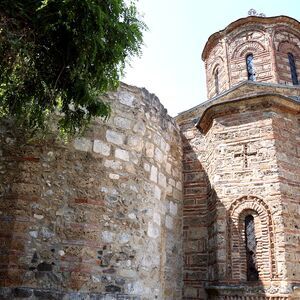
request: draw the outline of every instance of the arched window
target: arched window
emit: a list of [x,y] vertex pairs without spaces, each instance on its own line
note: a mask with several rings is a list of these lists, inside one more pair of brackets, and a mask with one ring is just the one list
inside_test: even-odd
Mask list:
[[215,90],[216,95],[220,94],[219,93],[219,69],[217,68],[214,73]]
[[288,57],[290,68],[291,76],[293,84],[293,85],[297,85],[299,84],[298,79],[297,72],[296,68],[295,59],[292,53],[288,53]]
[[248,80],[255,81],[256,81],[256,79],[254,67],[253,58],[253,54],[248,54],[246,58],[246,64],[247,68]]
[[257,249],[257,245],[255,233],[255,228],[254,217],[251,215],[247,215],[245,218],[245,244],[246,248],[247,270],[247,280],[250,281],[256,281],[259,279],[259,275],[258,271],[256,253]]

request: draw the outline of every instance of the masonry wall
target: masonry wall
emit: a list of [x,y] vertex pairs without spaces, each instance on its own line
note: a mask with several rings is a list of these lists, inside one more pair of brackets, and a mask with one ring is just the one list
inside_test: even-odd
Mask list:
[[282,200],[283,219],[285,230],[284,242],[285,246],[286,273],[285,276],[289,281],[299,285],[300,281],[300,271],[299,267],[300,255],[300,212],[299,208],[300,190],[300,140],[299,138],[300,134],[299,117],[286,113],[279,113],[274,117],[273,122],[274,133],[276,136],[276,153],[279,169],[280,185]]
[[294,57],[298,76],[299,79],[300,61],[300,34],[299,23],[295,20],[284,17],[265,18],[255,17],[249,17],[236,21],[236,23],[240,22],[239,26],[234,25],[235,21],[222,31],[212,35],[208,41],[204,50],[203,59],[205,61],[207,88],[207,99],[217,96],[215,85],[215,70],[219,69],[219,93],[223,92],[243,81],[248,80],[246,61],[247,54],[253,54],[253,63],[256,76],[256,81],[263,82],[293,85],[288,57],[288,53],[292,53]]
[[[188,168],[188,175],[192,171],[198,180],[195,184],[200,186],[206,182],[206,187],[196,206],[196,196],[191,197],[186,187],[190,186],[189,177],[184,176],[184,229],[186,229],[185,244],[194,246],[184,251],[185,258],[184,270],[185,278],[185,299],[253,299],[267,299],[287,299],[292,292],[291,283],[298,283],[299,278],[297,263],[300,244],[298,240],[299,206],[299,159],[298,122],[295,115],[282,115],[278,109],[264,108],[259,105],[243,106],[232,108],[232,113],[215,116],[208,131],[201,134],[194,124],[181,116],[180,125],[185,141],[183,166],[188,165],[187,160],[193,160],[193,169]],[[254,215],[256,229],[257,251],[257,260],[259,268],[259,281],[254,284],[247,283],[246,268],[244,218],[249,213]],[[198,259],[200,272],[194,273],[198,275],[198,282],[187,279],[194,267],[189,259],[192,252]],[[188,234],[192,227],[188,218],[191,213],[198,222],[197,235]],[[257,102],[263,103],[263,99]]]
[[[210,190],[208,178],[204,167],[199,159],[199,155],[203,156],[205,150],[203,145],[205,145],[203,137],[195,126],[193,118],[181,125],[183,149],[183,174],[184,190],[183,213],[183,253],[184,257],[183,276],[184,284],[183,299],[206,299],[205,285],[208,279],[208,266],[211,261],[208,250],[208,232],[210,227],[214,220],[215,209],[208,201],[208,197]],[[191,141],[195,141],[194,145]]]
[[112,106],[112,115],[108,122],[95,121],[84,136],[65,144],[54,138],[30,144],[22,139],[22,132],[17,132],[12,123],[1,122],[0,179],[0,238],[1,244],[0,287],[0,299],[14,299],[19,297],[33,299],[181,299],[182,287],[182,179],[180,137],[178,128],[154,95],[143,89],[122,85],[118,91],[107,96]]

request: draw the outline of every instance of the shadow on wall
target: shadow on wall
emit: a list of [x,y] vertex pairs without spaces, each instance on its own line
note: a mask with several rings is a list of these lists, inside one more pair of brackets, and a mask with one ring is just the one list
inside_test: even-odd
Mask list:
[[[273,237],[273,225],[270,210],[263,200],[254,196],[247,196],[232,200],[231,205],[227,210],[215,190],[211,185],[207,174],[199,160],[198,156],[192,148],[188,139],[182,135],[183,144],[184,202],[183,210],[184,260],[184,284],[183,299],[189,300],[196,299],[210,299],[214,300],[235,299],[241,299],[246,300],[250,299],[263,300],[267,297],[265,285],[275,277],[275,263]],[[284,295],[281,299],[287,299]]]
[[[28,240],[28,232],[32,237],[36,237],[37,231],[29,231],[29,228],[33,225],[34,219],[29,216],[33,216],[37,219],[41,216],[35,213],[35,204],[39,199],[39,187],[37,184],[39,180],[37,173],[39,159],[30,148],[26,146],[21,136],[16,133],[13,122],[2,120],[0,126],[0,188],[1,196],[0,205],[1,257],[1,273],[0,282],[2,287],[17,286],[21,285],[28,270],[24,257],[24,252],[26,252],[26,248],[31,246]],[[14,297],[26,296],[28,293],[15,290]],[[37,263],[37,258],[32,248],[31,255],[31,261],[33,264]],[[30,172],[25,176],[25,170]]]

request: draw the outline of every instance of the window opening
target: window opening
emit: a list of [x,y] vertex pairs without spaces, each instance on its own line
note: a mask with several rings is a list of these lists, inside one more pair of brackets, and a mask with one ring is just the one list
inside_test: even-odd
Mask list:
[[215,92],[218,96],[219,92],[219,70],[217,69],[216,68],[214,76],[215,84]]
[[293,84],[293,85],[297,85],[299,84],[298,79],[297,72],[296,68],[295,59],[292,53],[288,53],[288,57],[290,68],[291,76]]
[[257,265],[257,261],[256,254],[257,246],[255,234],[255,229],[254,218],[252,215],[248,215],[245,219],[245,236],[246,248],[247,270],[247,280],[250,281],[256,281],[259,279],[259,275]]
[[253,59],[253,54],[249,54],[248,56],[247,54],[246,61],[248,77],[248,80],[255,81],[256,81],[256,76],[254,68],[254,61],[253,63],[254,57]]

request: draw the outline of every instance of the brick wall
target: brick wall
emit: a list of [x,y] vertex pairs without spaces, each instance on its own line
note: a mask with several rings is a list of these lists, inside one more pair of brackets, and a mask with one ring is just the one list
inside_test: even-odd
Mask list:
[[[248,79],[246,63],[246,58],[249,53],[253,54],[254,60],[253,60],[256,77],[257,82],[269,82],[292,85],[291,73],[287,55],[290,51],[294,56],[299,78],[300,74],[300,24],[296,21],[286,17],[263,18],[253,17],[249,17],[234,22],[221,31],[211,36],[206,45],[202,57],[205,62],[207,86],[207,92],[208,100],[216,95],[214,70],[219,67],[219,87],[220,93],[237,84]],[[239,22],[239,27],[235,24]]]
[[[206,242],[207,265],[203,264],[205,276],[199,277],[197,284],[185,279],[186,299],[221,299],[250,299],[255,296],[259,299],[290,299],[293,285],[299,284],[299,276],[296,263],[299,247],[297,223],[299,219],[297,197],[299,193],[299,143],[298,139],[299,123],[295,114],[288,114],[285,109],[267,104],[269,96],[261,97],[257,96],[255,103],[248,100],[222,105],[221,99],[217,108],[211,102],[214,112],[205,111],[211,123],[204,126],[208,130],[201,134],[191,121],[191,111],[181,115],[178,119],[185,140],[183,165],[189,165],[192,160],[194,168],[187,167],[187,174],[192,172],[205,179],[207,187],[201,201],[201,205],[192,208],[192,213],[198,215],[198,220],[205,220],[203,226],[208,234],[202,236]],[[254,217],[257,251],[256,256],[260,280],[254,283],[247,282],[247,270],[245,246],[245,217],[250,214]],[[190,196],[185,189],[184,198],[184,218],[190,214],[190,203],[194,204],[195,195]],[[184,273],[191,274],[192,266],[185,263]],[[184,176],[184,186],[190,186],[189,176]],[[185,261],[189,261],[190,252],[184,251]],[[233,90],[227,97],[238,97]],[[185,244],[193,239],[186,235]],[[194,252],[201,253],[199,248],[193,247]],[[239,94],[245,96],[244,91]],[[199,185],[200,181],[193,183]],[[200,228],[198,234],[202,233]]]
[[276,152],[279,169],[281,195],[282,199],[283,221],[285,229],[283,242],[285,246],[286,273],[285,276],[289,281],[299,284],[300,282],[300,272],[299,268],[300,254],[300,212],[299,208],[300,186],[300,144],[299,135],[300,131],[299,122],[299,116],[297,116],[286,113],[284,114],[277,114],[273,121],[274,133],[276,136]]
[[300,43],[299,34],[292,31],[287,27],[282,26],[281,28],[276,28],[276,32],[274,34],[274,44],[276,52],[276,65],[278,76],[278,83],[292,85],[291,72],[288,57],[288,53],[292,53],[295,59],[296,67],[298,71],[298,76],[300,76]]
[[183,253],[184,257],[183,276],[184,284],[183,299],[205,299],[206,297],[204,286],[209,277],[207,272],[209,262],[208,243],[208,231],[212,216],[208,209],[208,201],[209,187],[206,173],[197,155],[199,149],[193,146],[190,141],[198,138],[198,146],[201,147],[202,136],[195,127],[193,122],[188,122],[182,126],[183,136],[182,134],[183,146],[183,173],[184,189],[183,212]]

